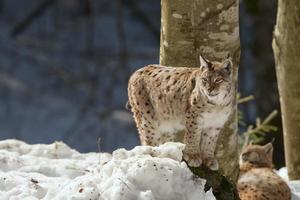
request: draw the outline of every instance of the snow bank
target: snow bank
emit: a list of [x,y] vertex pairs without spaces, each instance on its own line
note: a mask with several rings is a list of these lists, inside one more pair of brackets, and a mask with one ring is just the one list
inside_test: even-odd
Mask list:
[[283,178],[288,184],[291,189],[292,193],[292,200],[300,200],[300,180],[294,181],[289,181],[288,179],[287,168],[285,167],[282,168],[277,171],[277,174]]
[[65,144],[61,142],[57,142],[49,145],[29,145],[23,142],[15,140],[0,141],[0,195],[1,199],[21,200],[33,200],[37,199],[50,200],[84,200],[89,199],[94,200],[98,199],[103,200],[179,200],[185,199],[188,200],[213,200],[214,198],[211,191],[204,193],[204,188],[205,180],[195,177],[190,171],[185,163],[181,161],[184,145],[179,143],[167,143],[158,147],[139,146],[130,151],[123,149],[116,150],[112,155],[104,153],[92,153],[82,154],[70,148]]

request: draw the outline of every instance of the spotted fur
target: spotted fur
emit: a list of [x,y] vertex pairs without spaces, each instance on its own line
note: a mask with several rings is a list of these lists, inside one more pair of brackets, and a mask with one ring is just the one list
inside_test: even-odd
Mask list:
[[155,146],[170,141],[176,141],[176,133],[182,131],[185,133],[184,140],[186,147],[184,151],[184,159],[192,166],[200,166],[203,161],[210,169],[218,170],[218,163],[214,156],[217,139],[220,132],[228,118],[231,112],[233,99],[232,62],[228,59],[223,62],[210,62],[200,57],[201,66],[197,68],[189,68],[185,67],[179,68],[156,65],[149,65],[136,71],[130,78],[128,88],[129,103],[139,132],[142,144]]
[[241,200],[291,200],[291,192],[288,186],[272,169],[272,161],[273,147],[271,143],[264,146],[252,145],[247,146],[243,151],[241,155],[240,162],[240,173],[238,183],[238,189],[239,195]]

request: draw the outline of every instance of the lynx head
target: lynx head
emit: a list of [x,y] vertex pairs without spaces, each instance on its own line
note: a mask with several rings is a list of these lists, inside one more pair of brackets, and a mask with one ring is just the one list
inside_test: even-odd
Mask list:
[[211,101],[221,101],[228,96],[231,91],[233,86],[232,74],[232,62],[230,59],[226,59],[222,62],[211,62],[205,59],[201,56],[200,57],[200,68],[202,72],[202,74],[199,83],[200,81],[200,91]]
[[273,145],[271,144],[273,143],[269,143],[263,146],[257,145],[253,145],[251,144],[245,147],[240,156],[240,165],[250,165],[256,167],[272,167],[273,146]]

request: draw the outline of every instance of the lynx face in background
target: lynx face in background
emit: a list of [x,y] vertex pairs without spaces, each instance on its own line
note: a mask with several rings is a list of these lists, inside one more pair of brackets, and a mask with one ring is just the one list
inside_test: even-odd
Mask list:
[[273,171],[272,166],[273,147],[271,143],[269,143],[264,146],[254,145],[250,145],[245,148],[242,152],[240,158],[240,173],[237,186],[239,194],[241,200],[264,200],[268,199],[277,200],[291,200],[291,192],[287,184]]
[[272,168],[272,161],[273,151],[273,147],[271,143],[268,143],[268,144],[264,146],[256,145],[249,145],[245,148],[243,150],[240,157],[240,166],[243,166],[250,165],[254,167],[265,167]]
[[184,152],[184,158],[190,166],[199,166],[203,163],[211,169],[218,170],[218,163],[214,155],[218,136],[229,116],[232,110],[232,103],[234,100],[234,91],[232,67],[232,62],[228,59],[222,62],[209,62],[200,56],[200,67],[196,68],[179,67],[179,68],[156,65],[149,65],[136,71],[130,78],[128,88],[128,93],[129,101],[140,136],[142,144],[147,145],[158,145],[170,141],[178,141],[178,132],[184,132],[184,142],[186,145]]

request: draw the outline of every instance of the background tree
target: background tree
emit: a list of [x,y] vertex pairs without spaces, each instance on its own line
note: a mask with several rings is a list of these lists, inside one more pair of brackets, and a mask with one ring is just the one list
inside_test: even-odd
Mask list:
[[300,77],[300,58],[299,54],[300,50],[300,29],[299,25],[300,19],[300,3],[296,0],[287,1],[279,0],[278,5],[277,22],[274,33],[273,44],[273,48],[275,56],[276,67],[282,115],[286,161],[288,173],[290,179],[300,179],[300,126],[300,82],[299,75]]
[[[226,58],[228,54],[233,58],[235,78],[237,75],[237,71],[239,63],[240,50],[238,8],[238,0],[220,0],[216,1],[204,0],[164,0],[160,2],[162,6],[161,25],[160,64],[178,67],[189,66],[194,67],[199,65],[199,55],[202,54],[206,58],[213,60],[222,60]],[[208,171],[202,173],[204,169],[199,170],[194,169],[198,174],[203,175],[207,174],[208,183],[212,183],[216,189],[224,179],[214,179],[220,175],[224,175],[231,182],[235,183],[238,172],[238,157],[237,138],[236,134],[237,128],[236,103],[233,108],[235,112],[231,115],[218,140],[217,155],[220,166],[219,172],[215,174]],[[220,195],[220,199],[229,199],[231,198]]]

